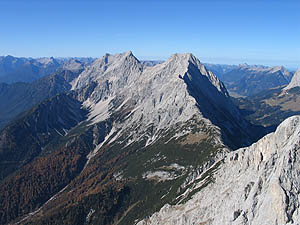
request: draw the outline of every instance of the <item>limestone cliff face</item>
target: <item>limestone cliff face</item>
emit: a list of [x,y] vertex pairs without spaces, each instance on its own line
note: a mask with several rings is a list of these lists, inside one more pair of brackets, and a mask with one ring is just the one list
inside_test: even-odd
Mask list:
[[114,130],[120,130],[118,136],[120,136],[125,130],[133,135],[141,136],[144,132],[144,128],[153,124],[153,135],[149,137],[148,144],[156,140],[161,129],[169,129],[179,123],[187,122],[193,118],[200,120],[208,119],[213,124],[225,130],[229,139],[235,139],[237,133],[241,134],[244,143],[248,143],[251,136],[249,125],[242,117],[236,107],[231,101],[228,93],[223,83],[211,72],[206,69],[196,57],[189,53],[179,54],[172,55],[166,62],[150,67],[143,66],[135,56],[130,52],[112,55],[107,54],[93,63],[82,72],[75,81],[72,88],[77,91],[85,87],[93,85],[93,89],[87,97],[82,99],[83,105],[91,111],[89,119],[94,123],[106,120],[114,113],[127,111],[131,114],[120,124],[114,124]]
[[184,204],[174,205],[175,206],[166,205],[158,212],[153,215],[149,218],[139,222],[138,225],[155,224],[173,225],[205,224],[232,224],[236,225],[261,224],[259,225],[299,224],[300,220],[299,202],[300,194],[300,127],[300,116],[294,116],[287,119],[279,126],[275,132],[268,135],[249,147],[240,149],[225,156],[218,169],[210,178],[211,182]]
[[293,76],[291,81],[288,85],[288,86],[283,89],[286,90],[296,87],[299,87],[300,85],[300,69],[298,69]]

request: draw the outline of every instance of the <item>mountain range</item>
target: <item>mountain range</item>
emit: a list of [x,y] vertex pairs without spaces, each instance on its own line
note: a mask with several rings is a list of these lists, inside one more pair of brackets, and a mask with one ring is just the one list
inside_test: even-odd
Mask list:
[[32,82],[52,73],[56,72],[61,69],[67,70],[71,70],[74,72],[81,70],[85,66],[91,63],[95,59],[91,58],[55,58],[51,57],[49,58],[45,57],[41,58],[35,58],[16,57],[8,55],[9,56],[0,56],[0,83],[5,83],[10,84],[18,82],[24,82],[28,83]]
[[244,97],[254,95],[267,90],[287,85],[291,80],[293,73],[288,70],[282,66],[268,67],[267,66],[255,65],[241,64],[237,66],[233,65],[220,65],[208,64],[207,67],[213,70],[220,80],[222,80],[228,89],[230,93],[233,97]]
[[46,99],[47,99],[60,93],[64,93],[70,90],[72,86],[70,84],[75,78],[83,69],[82,68],[78,69],[77,67],[73,71],[62,69],[47,76],[45,76],[37,80],[30,83],[19,82],[10,84],[4,83],[0,83],[0,129],[4,127],[11,121],[24,112],[32,108],[32,107]]
[[[239,101],[232,98],[221,80],[193,55],[189,53],[172,55],[166,62],[141,62],[130,51],[119,54],[107,54],[83,66],[75,59],[70,60],[53,73],[30,83],[0,84],[0,98],[7,101],[1,106],[5,125],[0,131],[0,224],[250,224],[276,224],[280,222],[291,223],[297,221],[297,181],[297,153],[300,116],[289,118],[279,126],[275,132],[263,137],[270,130],[259,124],[253,125],[244,118],[246,112],[235,105]],[[270,199],[276,209],[260,213]],[[280,95],[287,95],[294,89],[280,90]],[[272,190],[277,191],[279,198],[272,197]]]
[[[236,65],[211,64],[205,63],[206,68],[216,74],[219,79],[224,82],[232,96],[250,96],[266,90],[288,84],[290,81],[293,73],[281,66],[269,67],[258,65],[250,65],[246,64]],[[78,57],[60,58],[48,57],[38,58],[30,58],[7,56],[0,56],[0,82],[11,84],[17,82],[24,82],[29,83],[62,69],[77,72],[93,62],[95,58],[82,58]],[[162,61],[156,60],[144,60],[139,62],[145,66],[153,66],[164,62]]]
[[273,130],[286,118],[291,116],[300,114],[300,80],[299,78],[300,74],[298,70],[294,75],[290,83],[286,86],[279,87],[270,89],[248,97],[244,98],[232,98],[233,102],[239,107],[244,118],[254,124],[271,127],[271,130]]

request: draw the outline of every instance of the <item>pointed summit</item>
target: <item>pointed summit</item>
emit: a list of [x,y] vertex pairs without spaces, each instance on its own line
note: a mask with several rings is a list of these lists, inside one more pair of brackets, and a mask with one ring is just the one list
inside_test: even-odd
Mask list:
[[199,60],[191,53],[176,53],[172,55],[171,55],[169,59],[167,60],[170,62],[174,61],[175,62],[179,62],[184,63],[182,62],[187,62],[195,64],[201,64]]
[[99,65],[100,67],[105,64],[110,65],[118,62],[121,63],[122,61],[130,59],[137,60],[136,58],[131,51],[127,51],[129,52],[120,53],[112,55],[112,54],[107,53],[102,57],[96,60],[93,64],[94,65]]
[[84,70],[79,76],[73,85],[73,89],[77,89],[85,86],[92,82],[100,83],[103,82],[110,82],[112,81],[123,80],[118,83],[125,85],[126,82],[130,82],[136,79],[136,78],[142,71],[143,67],[137,59],[132,53],[133,52],[129,51],[124,53],[111,55],[112,54],[106,54],[101,58],[98,59]]
[[188,60],[193,57],[195,57],[191,54],[193,53],[176,53],[172,55],[171,55],[169,59],[170,60]]
[[[176,68],[176,72],[181,76],[188,75],[189,79],[194,79],[192,80],[198,79],[202,76],[206,77],[212,85],[214,85],[217,90],[227,97],[229,96],[229,95],[224,85],[216,76],[216,75],[206,69],[204,65],[200,62],[200,60],[190,53],[185,53],[181,54],[177,53],[171,56],[165,64],[169,66],[167,67],[172,67]],[[194,77],[198,75],[198,78]],[[204,84],[203,81],[202,84]]]
[[134,56],[131,50],[128,51],[124,53],[123,54],[123,55],[128,56]]
[[8,55],[4,57],[4,59],[8,60],[12,60],[16,58],[15,57],[11,55]]
[[[148,143],[153,142],[157,138],[156,135],[162,129],[167,129],[175,126],[175,124],[188,121],[195,117],[201,120],[205,117],[212,121],[218,126],[229,128],[225,123],[231,123],[231,127],[229,132],[233,135],[233,130],[237,130],[244,138],[248,135],[239,128],[248,126],[242,118],[237,109],[231,101],[228,93],[224,85],[212,72],[208,71],[205,67],[195,56],[190,53],[178,54],[173,55],[165,62],[152,67],[145,67],[129,52],[120,54],[106,55],[98,60],[88,68],[79,76],[76,84],[76,88],[80,88],[93,82],[95,85],[93,92],[85,102],[85,106],[92,107],[91,118],[94,121],[99,121],[108,117],[111,111],[111,106],[115,109],[126,108],[126,111],[132,111],[130,119],[126,120],[128,124],[122,124],[123,127],[134,127],[137,120],[143,127],[153,123],[153,129],[154,135],[149,139]],[[136,127],[134,132],[142,134],[144,130]]]
[[241,68],[249,67],[250,66],[246,63],[242,63],[242,64],[237,65]]

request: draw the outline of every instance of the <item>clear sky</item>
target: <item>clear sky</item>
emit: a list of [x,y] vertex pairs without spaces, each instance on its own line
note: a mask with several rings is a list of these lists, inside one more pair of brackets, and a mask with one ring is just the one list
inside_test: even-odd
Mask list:
[[246,62],[250,64],[283,65],[290,67],[300,67],[300,0],[158,0],[35,0],[0,0],[0,55],[29,56],[33,57],[48,56],[84,56],[99,57],[107,53],[115,53],[131,50],[140,59],[166,59],[172,54],[178,52],[191,52],[204,62],[235,64]]

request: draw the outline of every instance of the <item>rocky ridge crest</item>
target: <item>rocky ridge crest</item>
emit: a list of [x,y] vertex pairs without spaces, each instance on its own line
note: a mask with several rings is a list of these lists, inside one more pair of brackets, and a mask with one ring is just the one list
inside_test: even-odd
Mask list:
[[235,225],[258,224],[264,225],[279,224],[299,224],[300,220],[300,213],[299,200],[300,186],[299,179],[300,155],[299,151],[300,145],[300,116],[293,116],[282,122],[275,132],[268,135],[249,147],[240,149],[234,152],[228,153],[216,171],[211,176],[212,181],[208,184],[202,180],[203,189],[192,197],[193,198],[184,204],[172,205],[165,205],[161,210],[150,217],[138,223],[138,225],[156,225],[160,224],[171,225],[175,225],[206,224],[211,225],[216,224],[231,224]]

